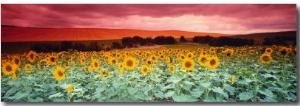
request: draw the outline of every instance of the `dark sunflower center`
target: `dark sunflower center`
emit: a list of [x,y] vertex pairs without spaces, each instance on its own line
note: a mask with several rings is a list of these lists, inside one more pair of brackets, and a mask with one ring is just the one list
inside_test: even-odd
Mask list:
[[12,72],[12,67],[10,66],[6,66],[6,71],[10,72],[11,70]]
[[85,61],[83,58],[82,60],[83,64]]
[[151,63],[151,61],[146,62],[150,65]]
[[152,57],[152,60],[155,60],[155,57]]
[[263,56],[263,58],[261,58],[265,61],[269,61],[270,60],[269,56]]
[[60,71],[58,71],[58,75],[61,76],[63,76],[63,73]]
[[116,60],[112,60],[112,63],[115,64],[116,62]]
[[15,59],[15,63],[18,64],[19,64],[20,60],[19,59]]
[[143,72],[147,72],[148,70],[149,69],[145,68],[144,67]]
[[267,49],[268,54],[270,52],[272,51],[269,49]]
[[181,59],[184,59],[184,56],[181,56]]
[[192,64],[190,61],[186,61],[188,62],[185,62],[185,67],[189,68],[190,66],[191,68]]
[[283,55],[284,55],[288,52],[286,50],[282,50],[281,53]]
[[32,54],[30,54],[30,59],[33,59],[34,57],[34,55]]
[[108,73],[107,72],[103,72],[103,77],[107,77],[108,75]]
[[170,67],[170,70],[173,71],[175,69],[172,67]]
[[201,58],[201,62],[203,62],[207,60],[205,59],[207,58],[203,57]]
[[227,56],[231,56],[231,53],[227,53]]
[[51,57],[50,60],[51,62],[55,62],[55,58],[53,57]]
[[192,57],[189,53],[188,57],[191,58]]
[[216,60],[214,59],[213,58],[210,62],[210,65],[215,65],[216,64]]
[[126,64],[128,67],[132,67],[133,65],[133,61],[132,60],[128,60],[126,63]]
[[94,62],[94,66],[97,67],[98,67],[98,63],[96,62]]

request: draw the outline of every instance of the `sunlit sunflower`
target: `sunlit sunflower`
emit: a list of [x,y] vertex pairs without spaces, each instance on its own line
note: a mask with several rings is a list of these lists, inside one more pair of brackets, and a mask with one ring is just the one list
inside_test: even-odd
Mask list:
[[281,55],[285,56],[288,52],[288,49],[286,47],[282,47],[279,51]]
[[212,69],[210,70],[217,68],[219,65],[219,61],[218,57],[214,56],[210,57],[206,63],[206,66],[208,69]]
[[147,60],[146,64],[150,67],[152,66],[153,62],[151,60]]
[[210,53],[213,54],[216,52],[216,48],[214,47],[210,47]]
[[32,51],[28,51],[30,52],[26,55],[28,61],[31,63],[33,63],[36,59],[37,55],[36,52]]
[[110,73],[106,70],[104,70],[99,73],[99,77],[107,78],[110,77]]
[[160,60],[164,60],[165,58],[165,56],[163,55],[159,55]]
[[127,57],[127,59],[126,57],[123,64],[124,66],[127,70],[133,70],[138,64],[138,62],[135,58],[131,57]]
[[142,63],[145,64],[146,64],[147,60],[147,58],[142,58]]
[[170,73],[174,73],[175,71],[175,67],[173,65],[169,65],[168,70]]
[[16,65],[16,66],[20,66],[21,62],[20,57],[18,56],[13,56],[12,61],[12,63]]
[[65,73],[65,69],[61,67],[57,67],[53,73],[55,80],[58,81],[64,80],[66,77]]
[[166,56],[165,59],[165,61],[167,64],[171,62],[171,60],[169,56]]
[[124,66],[121,62],[118,66],[118,68],[119,74],[123,74],[124,72]]
[[24,68],[26,73],[30,73],[33,72],[33,66],[30,64],[26,64]]
[[81,65],[85,65],[86,63],[86,57],[85,59],[83,55],[82,57],[81,55],[80,60]]
[[231,84],[234,84],[235,79],[235,75],[232,75],[231,78]]
[[270,48],[266,48],[265,51],[265,53],[270,54],[272,54],[273,50]]
[[186,59],[185,58],[184,54],[180,54],[180,59],[182,60]]
[[112,65],[116,65],[114,64],[118,63],[117,59],[113,57],[110,57],[109,60],[109,64]]
[[57,57],[55,56],[49,56],[47,60],[47,63],[50,65],[56,65]]
[[205,55],[199,55],[198,59],[198,63],[202,66],[204,67],[206,65],[206,61],[208,61],[208,57]]
[[7,75],[14,75],[12,74],[16,73],[17,69],[17,66],[14,64],[8,63],[10,62],[4,62],[6,63],[2,64],[2,71],[4,74],[5,75],[9,76]]
[[73,85],[69,85],[67,88],[67,92],[70,93],[72,92],[74,88]]
[[194,58],[194,53],[193,52],[189,52],[186,56],[187,58],[192,59]]
[[260,60],[263,64],[267,64],[267,65],[271,63],[272,62],[272,58],[270,54],[263,54],[260,56]]
[[194,70],[194,66],[195,66],[194,60],[190,59],[186,58],[188,59],[184,59],[182,63],[182,65],[183,69],[188,70]]
[[84,67],[83,69],[85,73],[90,73],[89,67],[85,66]]
[[207,54],[205,50],[201,51],[200,55],[206,55]]
[[98,71],[100,68],[100,64],[97,59],[92,59],[92,61],[90,65],[91,67],[94,71]]
[[233,55],[234,51],[235,50],[230,49],[226,49],[228,50],[225,50],[225,53],[227,57],[231,57]]
[[140,70],[143,75],[147,75],[149,71],[149,67],[146,65],[142,65],[141,70]]
[[154,55],[153,55],[151,56],[150,57],[151,61],[155,63],[157,59],[158,58]]

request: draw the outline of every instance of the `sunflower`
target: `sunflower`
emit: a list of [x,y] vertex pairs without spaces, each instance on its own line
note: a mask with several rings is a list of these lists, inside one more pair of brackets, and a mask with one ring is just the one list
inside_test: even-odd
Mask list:
[[227,57],[231,57],[233,54],[234,50],[230,49],[226,49],[228,50],[225,50],[225,53]]
[[33,72],[33,68],[31,64],[26,64],[24,68],[26,73],[30,73]]
[[57,67],[53,73],[55,80],[58,81],[64,80],[66,76],[65,73],[65,69],[61,67]]
[[280,50],[280,54],[284,56],[288,53],[288,49],[286,47],[282,47]]
[[235,75],[232,75],[231,78],[231,84],[234,84],[235,79]]
[[172,65],[171,64],[168,68],[168,70],[169,72],[174,73],[175,71],[175,67]]
[[181,60],[184,60],[185,58],[186,57],[182,54],[179,55]]
[[142,65],[141,69],[141,73],[144,75],[147,75],[149,71],[149,67],[146,65]]
[[189,52],[186,56],[187,58],[192,59],[194,58],[194,53],[193,52]]
[[217,51],[216,50],[215,47],[210,47],[210,53],[213,54]]
[[164,60],[165,58],[165,56],[163,55],[159,55],[160,60]]
[[20,57],[16,56],[13,56],[12,63],[16,65],[16,66],[20,66],[21,62]]
[[73,85],[69,85],[67,88],[67,92],[70,93],[72,92],[74,88]]
[[100,64],[97,59],[92,59],[91,65],[90,63],[92,69],[95,71],[99,70],[100,68]]
[[80,60],[81,65],[85,65],[86,63],[84,56],[82,56],[81,55]]
[[124,72],[124,67],[122,63],[121,62],[118,66],[119,74],[123,74]]
[[16,73],[13,73],[12,75],[12,79],[15,80],[17,79],[17,77]]
[[111,75],[110,74],[107,70],[104,70],[99,73],[99,77],[107,78]]
[[118,62],[116,58],[113,57],[109,57],[109,63],[110,65],[114,65]]
[[155,55],[154,55],[150,56],[150,57],[152,61],[152,62],[156,62],[157,58]]
[[26,55],[28,61],[31,63],[33,63],[35,60],[37,56],[36,52],[32,51],[28,51],[30,52]]
[[151,67],[153,63],[152,62],[151,60],[147,60],[146,64]]
[[183,69],[188,70],[193,70],[195,65],[194,60],[190,59],[186,58],[188,59],[184,59],[182,63],[182,65]]
[[55,56],[49,56],[47,60],[47,63],[50,65],[56,65],[57,57]]
[[170,57],[166,56],[165,59],[165,60],[168,65],[171,61]]
[[200,55],[206,55],[207,54],[205,50],[201,51]]
[[206,62],[208,59],[206,55],[200,55],[198,58],[198,62],[201,66],[205,66],[206,64]]
[[265,51],[265,53],[270,54],[272,54],[273,50],[270,48],[266,48]]
[[89,67],[86,66],[83,68],[85,73],[89,73],[90,71],[89,72]]
[[254,54],[256,52],[253,50],[248,51],[251,53],[249,54]]
[[210,57],[206,63],[206,67],[210,69],[214,69],[219,66],[219,61],[218,57],[214,56]]
[[17,69],[17,66],[14,64],[8,63],[10,62],[5,62],[2,66],[2,71],[4,74],[5,75],[14,75],[12,74],[16,73]]
[[124,63],[123,63],[125,68],[129,70],[133,70],[138,64],[137,60],[135,58],[131,57],[127,57],[126,59],[125,57]]
[[267,64],[267,65],[271,63],[272,62],[272,58],[270,54],[263,54],[260,56],[260,60],[263,64]]

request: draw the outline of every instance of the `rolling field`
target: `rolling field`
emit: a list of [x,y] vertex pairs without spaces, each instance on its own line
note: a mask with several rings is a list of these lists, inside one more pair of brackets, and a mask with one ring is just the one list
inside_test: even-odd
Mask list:
[[297,102],[297,96],[296,47],[272,46],[214,47],[203,45],[197,45],[179,44],[177,45],[164,45],[158,48],[137,50],[136,49],[126,50],[101,51],[87,52],[67,52],[37,53],[30,51],[20,54],[2,54],[1,98],[3,102]]

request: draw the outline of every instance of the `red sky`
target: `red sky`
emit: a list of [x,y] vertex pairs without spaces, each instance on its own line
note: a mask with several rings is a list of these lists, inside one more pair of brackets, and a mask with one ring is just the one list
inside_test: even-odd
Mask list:
[[159,30],[177,30],[199,32],[206,32],[230,34],[239,34],[263,32],[271,32],[292,30],[296,30],[297,26],[297,15],[296,4],[271,4],[267,5],[263,4],[258,4],[254,5],[248,4],[210,4],[212,5],[204,4],[109,4],[84,4],[86,5],[81,4],[77,5],[73,4],[55,4],[51,5],[49,4],[45,5],[37,4],[39,5],[17,4],[1,4],[1,25],[12,25],[28,27],[66,28],[105,28],[128,29]]

